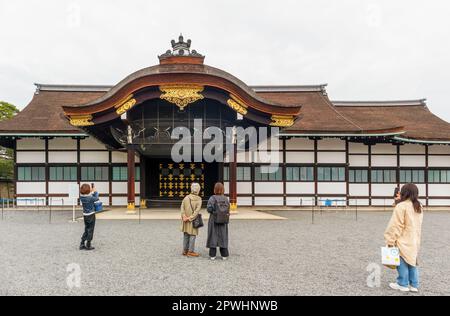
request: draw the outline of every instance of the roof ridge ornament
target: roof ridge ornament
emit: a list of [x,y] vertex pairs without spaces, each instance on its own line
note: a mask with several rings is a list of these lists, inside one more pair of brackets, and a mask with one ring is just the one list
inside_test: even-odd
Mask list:
[[192,40],[188,39],[185,43],[184,37],[181,33],[177,41],[173,40],[171,42],[172,49],[167,50],[163,55],[158,56],[161,64],[187,63],[196,64],[203,64],[205,56],[199,53],[195,50],[191,50]]

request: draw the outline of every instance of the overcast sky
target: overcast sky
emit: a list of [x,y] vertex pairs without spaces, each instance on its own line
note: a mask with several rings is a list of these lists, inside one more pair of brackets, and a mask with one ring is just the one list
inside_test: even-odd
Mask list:
[[32,83],[83,84],[114,84],[134,71],[157,63],[157,56],[170,48],[170,41],[182,33],[193,41],[193,48],[206,55],[206,63],[229,72],[250,85],[315,84],[328,83],[329,97],[334,100],[390,100],[427,98],[430,110],[450,122],[450,98],[448,94],[450,79],[450,1],[438,0],[273,0],[269,1],[219,0],[159,1],[141,0],[0,0],[0,100],[8,101],[22,108],[29,102],[35,89]]

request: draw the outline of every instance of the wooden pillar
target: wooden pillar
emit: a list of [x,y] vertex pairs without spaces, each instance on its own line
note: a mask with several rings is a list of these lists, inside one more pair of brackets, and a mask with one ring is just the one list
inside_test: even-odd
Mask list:
[[128,191],[127,189],[128,195],[128,213],[130,214],[134,214],[136,213],[135,206],[135,150],[133,146],[132,145],[128,145],[128,157],[127,161],[128,167]]
[[237,211],[237,142],[233,144],[233,152],[231,156],[231,160],[229,165],[230,185],[230,199],[231,209],[232,213]]

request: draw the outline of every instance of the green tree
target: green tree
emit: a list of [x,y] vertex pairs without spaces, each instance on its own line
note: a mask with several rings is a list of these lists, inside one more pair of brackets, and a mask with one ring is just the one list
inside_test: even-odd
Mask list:
[[0,102],[0,121],[1,121],[12,118],[14,116],[18,113],[19,113],[19,111],[16,106],[7,102],[1,101]]
[[[11,149],[0,147],[0,178],[5,179],[12,179],[14,175],[14,171],[13,152]],[[19,111],[15,106],[9,103],[0,100],[0,121],[6,120],[11,118],[15,116]]]

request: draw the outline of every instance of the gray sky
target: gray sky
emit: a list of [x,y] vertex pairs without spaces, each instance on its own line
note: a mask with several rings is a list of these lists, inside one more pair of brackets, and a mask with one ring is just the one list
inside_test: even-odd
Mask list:
[[329,84],[328,91],[332,100],[391,100],[427,98],[430,110],[450,122],[450,100],[448,93],[450,78],[450,2],[442,0],[307,0],[246,1],[230,0],[151,1],[139,0],[0,0],[0,99],[13,103],[22,108],[28,103],[34,92],[33,82],[68,84],[114,84],[138,69],[157,64],[157,55],[169,49],[170,41],[182,33],[193,40],[193,48],[206,55],[206,63],[229,72],[251,85],[268,84]]

